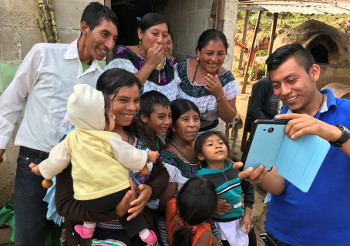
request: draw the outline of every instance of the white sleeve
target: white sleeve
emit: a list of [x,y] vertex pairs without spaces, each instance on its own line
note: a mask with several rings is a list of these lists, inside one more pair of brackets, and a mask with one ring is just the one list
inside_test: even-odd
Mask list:
[[237,81],[236,80],[232,80],[234,81],[231,81],[223,87],[224,92],[228,100],[232,100],[233,99],[239,95],[240,95],[240,89]]
[[141,170],[146,164],[148,157],[147,153],[146,151],[137,149],[128,143],[123,141],[120,136],[112,136],[110,140],[110,142],[112,149],[114,158],[122,165],[127,168],[132,169]]
[[51,179],[55,176],[63,171],[69,164],[71,160],[71,158],[66,147],[66,142],[67,141],[63,140],[51,150],[48,158],[40,163],[39,168],[40,171],[43,177],[47,179]]
[[130,72],[134,74],[138,72],[138,70],[133,64],[130,60],[122,58],[116,58],[110,62],[104,69],[104,71],[114,68],[120,68]]
[[27,98],[35,84],[40,78],[39,73],[39,68],[42,58],[42,54],[40,45],[34,45],[33,47],[25,57],[18,69],[13,80],[1,96],[0,99],[0,149],[6,149],[8,143],[11,137],[12,132],[14,128],[14,125],[18,119],[26,102]]
[[177,183],[177,191],[179,191],[187,181],[188,179],[182,176],[181,171],[176,167],[167,163],[163,162],[164,167],[166,168],[169,174],[169,182],[176,183]]

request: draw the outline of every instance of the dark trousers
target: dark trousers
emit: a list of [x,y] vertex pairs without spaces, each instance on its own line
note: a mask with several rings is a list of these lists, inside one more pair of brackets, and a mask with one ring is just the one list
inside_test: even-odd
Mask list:
[[41,183],[43,178],[32,173],[28,165],[32,162],[37,164],[47,158],[47,153],[33,150],[32,152],[28,149],[20,147],[20,150],[17,162],[18,164],[16,172],[14,195],[15,225],[15,246],[23,246],[21,245],[29,246],[43,246],[44,244],[48,226],[48,220],[46,219],[47,207],[47,203],[43,201],[45,195],[47,190],[42,187]]
[[285,243],[272,236],[271,234],[267,233],[270,238],[271,238],[273,242],[269,242],[265,243],[265,246],[292,246],[292,245]]
[[[126,193],[131,188],[128,188],[123,190],[101,198],[90,200],[81,201],[87,209],[92,212],[98,213],[102,213],[107,212],[111,210],[115,210],[116,205],[120,202]],[[139,233],[143,229],[147,228],[147,224],[144,217],[143,217],[142,213],[137,215],[133,220],[127,221],[127,217],[131,214],[127,214],[120,218],[119,220],[121,224],[126,231],[129,238],[131,238]]]

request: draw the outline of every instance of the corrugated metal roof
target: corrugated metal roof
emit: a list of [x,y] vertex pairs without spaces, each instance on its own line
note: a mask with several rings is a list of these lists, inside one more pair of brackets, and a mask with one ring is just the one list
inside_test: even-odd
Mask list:
[[256,1],[258,2],[251,1],[248,2],[239,2],[239,9],[243,9],[243,6],[249,7],[255,6],[259,6],[263,9],[272,13],[280,13],[285,12],[307,14],[350,14],[350,2],[322,3],[309,2],[297,1],[284,1],[286,2],[278,1]]

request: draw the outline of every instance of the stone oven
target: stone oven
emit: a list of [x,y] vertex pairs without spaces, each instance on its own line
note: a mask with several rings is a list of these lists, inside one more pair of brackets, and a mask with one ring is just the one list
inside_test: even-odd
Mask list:
[[310,20],[295,28],[290,30],[287,32],[277,36],[274,45],[274,49],[284,45],[296,42],[300,43],[311,52],[314,57],[316,62],[321,68],[321,77],[317,85],[319,89],[326,87],[331,83],[340,83],[344,85],[344,88],[350,88],[350,39],[348,35],[333,27],[321,22],[314,20]]

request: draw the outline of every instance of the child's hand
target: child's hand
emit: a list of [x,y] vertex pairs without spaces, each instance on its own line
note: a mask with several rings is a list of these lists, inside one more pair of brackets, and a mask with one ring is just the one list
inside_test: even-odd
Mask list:
[[217,202],[217,206],[215,212],[215,213],[222,216],[223,215],[227,213],[232,209],[231,204],[227,203],[227,201],[223,199],[219,198],[218,198]]
[[252,226],[251,220],[250,213],[244,213],[244,214],[241,220],[240,225],[242,228],[244,225],[243,231],[245,228],[245,231],[246,235],[247,233],[248,235],[251,230]]
[[33,163],[31,163],[30,165],[29,163],[29,168],[31,168],[31,171],[38,176],[42,176],[40,171],[39,168],[39,164],[37,165]]
[[139,173],[140,175],[145,176],[149,173],[149,170],[147,164],[139,171]]
[[148,154],[148,158],[149,156],[148,161],[149,161],[153,163],[155,163],[159,156],[159,155],[158,151],[149,151]]

